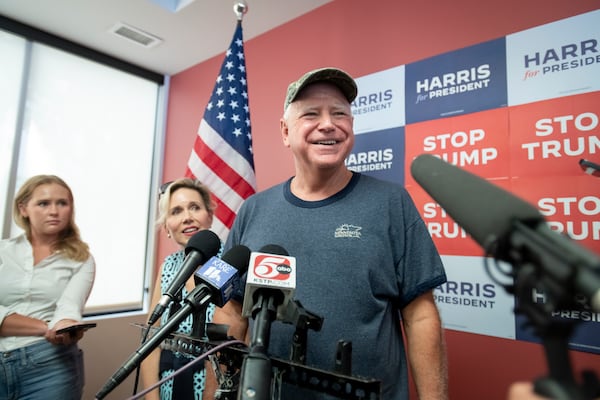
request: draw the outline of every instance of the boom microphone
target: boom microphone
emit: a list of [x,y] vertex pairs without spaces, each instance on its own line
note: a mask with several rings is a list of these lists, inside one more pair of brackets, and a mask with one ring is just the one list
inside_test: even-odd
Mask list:
[[592,309],[600,313],[600,258],[566,236],[551,230],[543,217],[535,207],[525,201],[477,176],[472,174],[431,155],[420,155],[413,160],[411,167],[411,173],[414,178],[433,199],[484,248],[487,253],[499,259],[518,265],[527,262],[537,265],[540,269],[542,277],[552,282],[555,287],[563,291],[572,288],[571,297],[580,294],[586,296]]
[[148,325],[153,325],[161,316],[182,289],[187,281],[198,267],[212,257],[217,255],[221,245],[219,237],[213,232],[209,230],[201,230],[192,236],[189,240],[185,248],[185,252],[186,256],[179,271],[155,307],[148,321]]
[[129,358],[113,375],[96,395],[97,400],[102,399],[123,381],[149,354],[193,312],[199,310],[210,301],[223,305],[230,299],[232,294],[239,284],[239,276],[245,272],[250,258],[250,250],[245,246],[239,245],[233,247],[223,255],[222,259],[213,256],[194,276],[200,283],[185,297],[183,306],[161,326],[151,338],[140,346]]

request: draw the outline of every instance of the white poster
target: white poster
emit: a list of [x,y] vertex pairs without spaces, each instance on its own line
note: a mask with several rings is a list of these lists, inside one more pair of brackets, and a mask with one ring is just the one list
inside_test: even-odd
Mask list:
[[[485,258],[481,257],[455,256],[441,256],[449,279],[446,283],[434,290],[434,296],[441,315],[444,328],[448,329],[511,339],[515,339],[514,297],[506,292],[500,284],[494,281],[486,271],[484,264]],[[512,284],[512,280],[494,270],[495,276],[503,283]],[[510,266],[505,264],[499,264],[503,271],[509,270]],[[496,262],[489,258],[490,267]]]
[[508,105],[510,106],[600,90],[600,9],[592,12],[551,23],[506,36]]
[[356,79],[358,87],[358,96],[352,104],[352,112],[354,116],[354,130],[356,134],[366,133],[372,131],[378,131],[405,125],[404,81],[405,76],[404,71],[404,65],[383,71],[364,76]]

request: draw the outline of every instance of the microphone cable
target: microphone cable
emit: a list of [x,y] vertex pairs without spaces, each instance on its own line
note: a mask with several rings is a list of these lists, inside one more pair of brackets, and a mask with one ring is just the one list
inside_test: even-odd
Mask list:
[[125,400],[134,400],[139,399],[169,380],[172,379],[179,374],[192,367],[209,356],[215,353],[224,348],[235,345],[240,345],[247,349],[246,345],[243,341],[237,340],[232,340],[220,344],[207,351],[192,361],[182,367],[171,374],[160,380],[151,386],[145,389],[141,392],[136,394],[130,397]]

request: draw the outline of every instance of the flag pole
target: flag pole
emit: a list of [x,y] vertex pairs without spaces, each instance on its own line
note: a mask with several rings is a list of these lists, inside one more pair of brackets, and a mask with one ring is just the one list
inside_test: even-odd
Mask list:
[[238,2],[234,3],[233,10],[237,17],[238,21],[242,21],[243,17],[247,12],[248,10],[248,6],[245,1],[241,1],[243,2]]

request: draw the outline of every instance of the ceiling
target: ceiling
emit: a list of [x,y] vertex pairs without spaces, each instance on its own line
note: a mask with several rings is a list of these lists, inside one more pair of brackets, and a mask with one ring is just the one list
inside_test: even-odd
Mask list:
[[[33,27],[161,74],[172,75],[224,52],[232,39],[237,20],[234,5],[245,2],[248,11],[243,17],[243,34],[246,41],[327,3],[333,0],[130,0],[0,0],[0,15]],[[163,40],[156,45],[146,47],[110,32],[119,22]],[[172,5],[178,3],[182,7],[177,11],[171,11]]]

